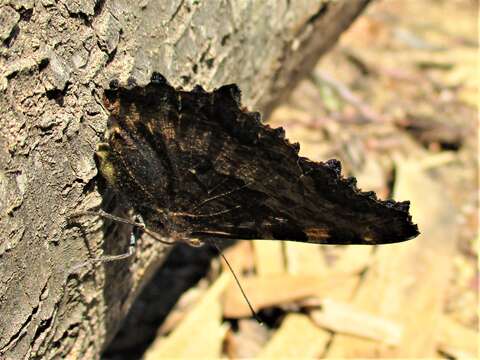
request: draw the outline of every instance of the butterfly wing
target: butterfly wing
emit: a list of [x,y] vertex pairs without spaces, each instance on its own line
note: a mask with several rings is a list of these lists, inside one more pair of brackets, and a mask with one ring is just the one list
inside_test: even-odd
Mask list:
[[108,143],[100,147],[99,155],[101,172],[112,185],[129,199],[135,209],[142,215],[147,226],[160,230],[180,232],[195,238],[223,237],[243,239],[275,239],[327,244],[383,244],[407,240],[418,235],[417,226],[412,223],[408,210],[409,202],[380,201],[373,192],[364,193],[356,188],[355,178],[342,178],[340,163],[334,159],[321,164],[298,156],[299,146],[288,142],[282,128],[273,129],[261,123],[259,114],[246,111],[240,108],[240,91],[236,85],[227,85],[209,93],[198,87],[190,92],[175,90],[160,76],[146,86],[115,90],[106,93],[106,102],[111,112]]

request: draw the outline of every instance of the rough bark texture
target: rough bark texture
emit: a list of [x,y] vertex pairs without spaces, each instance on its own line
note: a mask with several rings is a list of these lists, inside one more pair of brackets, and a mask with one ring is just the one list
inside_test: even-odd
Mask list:
[[267,112],[314,64],[320,55],[328,49],[365,6],[368,0],[347,0],[328,3],[315,1],[175,1],[78,0],[74,1],[20,0],[1,2],[0,13],[0,194],[0,358],[64,357],[95,358],[107,344],[141,288],[165,258],[166,249],[151,239],[143,237],[135,259],[105,265],[74,268],[92,257],[126,250],[129,228],[111,224],[107,226],[98,218],[82,218],[75,227],[65,219],[72,212],[98,207],[103,200],[97,189],[97,172],[93,154],[105,131],[107,115],[101,101],[103,90],[114,77],[124,81],[133,76],[139,84],[147,83],[153,71],[160,71],[174,84],[189,88],[198,83],[209,89],[235,81],[243,90],[244,102],[248,107]]

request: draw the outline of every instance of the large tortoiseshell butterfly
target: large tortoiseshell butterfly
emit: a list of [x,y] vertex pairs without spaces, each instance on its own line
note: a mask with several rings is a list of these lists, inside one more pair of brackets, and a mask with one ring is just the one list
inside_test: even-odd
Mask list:
[[259,113],[249,112],[241,108],[240,91],[236,85],[225,85],[209,93],[199,86],[190,91],[175,90],[160,74],[154,74],[150,83],[142,88],[133,84],[121,89],[115,81],[111,83],[111,89],[105,92],[104,101],[111,114],[105,143],[99,145],[97,155],[101,174],[113,188],[124,196],[143,219],[146,228],[173,240],[193,240],[200,243],[217,238],[287,240],[320,244],[363,244],[372,245],[402,242],[418,235],[417,226],[412,223],[409,213],[409,202],[382,201],[372,192],[362,192],[357,188],[355,178],[342,178],[340,162],[333,160],[318,163],[298,156],[299,146],[288,141],[282,128],[275,129],[261,123]]

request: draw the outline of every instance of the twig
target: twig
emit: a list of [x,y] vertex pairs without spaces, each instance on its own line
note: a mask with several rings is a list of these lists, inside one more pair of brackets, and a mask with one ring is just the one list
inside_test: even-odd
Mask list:
[[378,123],[382,123],[386,122],[385,118],[379,114],[366,104],[354,94],[350,90],[347,86],[331,76],[325,73],[320,71],[316,71],[311,77],[313,82],[317,84],[322,83],[326,84],[335,90],[340,97],[359,111],[362,116],[366,122]]

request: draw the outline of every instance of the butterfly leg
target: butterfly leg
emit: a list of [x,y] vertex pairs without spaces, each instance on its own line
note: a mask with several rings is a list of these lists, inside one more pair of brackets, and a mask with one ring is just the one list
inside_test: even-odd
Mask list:
[[142,221],[138,222],[123,218],[107,213],[102,210],[98,211],[83,211],[72,214],[69,218],[74,218],[84,216],[97,216],[121,223],[128,224],[141,229],[146,233],[151,236],[156,240],[164,244],[168,245],[172,245],[176,242],[166,237],[162,236],[155,232],[148,229]]
[[129,246],[128,250],[126,253],[115,255],[105,255],[98,258],[91,259],[86,263],[95,262],[108,262],[125,259],[130,257],[134,255],[135,253],[136,248],[136,244],[141,235],[141,231],[138,230],[142,229],[138,227],[133,229],[130,235]]
[[[130,235],[129,247],[127,252],[122,254],[114,255],[107,255],[96,258],[90,259],[82,263],[76,265],[68,271],[70,274],[74,273],[83,267],[95,263],[108,262],[120,260],[128,258],[135,254],[136,246],[137,241],[141,234],[140,230],[141,228],[137,226],[132,231]],[[100,215],[95,213],[95,215],[101,216]],[[110,214],[104,213],[108,216]],[[124,220],[124,219],[118,218]]]
[[145,226],[142,222],[138,222],[123,218],[104,212],[103,210],[98,210],[100,211],[82,211],[76,212],[72,214],[68,217],[68,219],[72,219],[84,216],[96,216],[111,220],[115,222],[117,222],[131,225],[135,227],[137,227],[144,228]]
[[101,262],[108,262],[126,259],[134,255],[136,250],[136,245],[138,240],[143,232],[147,233],[157,240],[165,244],[171,245],[175,242],[170,241],[156,233],[148,230],[139,215],[135,216],[138,221],[133,221],[112,215],[101,210],[97,212],[93,211],[84,211],[75,213],[68,218],[74,218],[82,216],[97,216],[111,220],[116,222],[128,224],[134,227],[130,235],[129,246],[128,251],[122,254],[114,255],[107,255],[96,258],[90,259],[87,261],[76,265],[70,269],[69,273],[73,273],[81,268],[90,264]]

